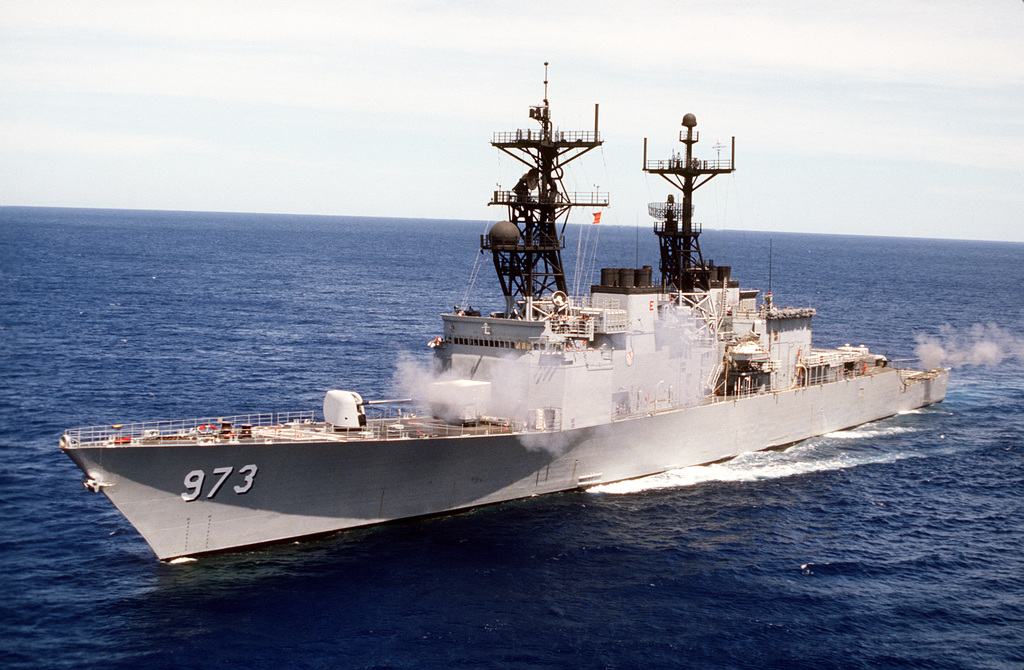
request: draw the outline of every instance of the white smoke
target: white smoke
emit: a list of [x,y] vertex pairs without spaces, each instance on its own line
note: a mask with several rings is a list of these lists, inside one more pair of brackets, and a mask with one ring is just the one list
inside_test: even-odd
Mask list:
[[[667,306],[662,309],[655,327],[655,335],[658,348],[668,348],[672,353],[674,370],[673,405],[689,405],[701,402],[710,391],[708,378],[716,363],[714,352],[715,348],[707,327],[700,322],[692,309]],[[667,370],[659,366],[650,385],[655,388],[658,381],[664,378]]]
[[439,416],[454,423],[460,419],[461,413],[458,406],[465,401],[464,394],[460,394],[458,388],[442,383],[452,381],[457,377],[449,372],[445,373],[439,372],[433,361],[419,361],[406,354],[401,354],[396,364],[393,379],[394,386],[398,389],[402,396],[412,399],[417,411]]
[[527,433],[523,434],[518,437],[520,443],[529,451],[544,451],[557,458],[567,451],[571,443],[568,432],[563,431],[556,432],[536,433]]
[[426,409],[425,403],[429,400],[431,387],[440,377],[432,363],[420,361],[415,359],[407,353],[401,353],[395,367],[393,375],[393,385],[402,397],[411,398],[419,409]]
[[915,352],[927,369],[943,366],[955,367],[970,366],[994,366],[1009,361],[1024,364],[1024,337],[1016,334],[993,323],[987,324],[975,324],[965,330],[959,330],[947,324],[941,327],[938,336],[924,335],[917,335]]
[[[707,329],[689,308],[664,307],[655,323],[655,336],[627,334],[623,339],[629,355],[628,360],[618,371],[613,389],[608,376],[600,379],[600,393],[588,385],[582,374],[565,375],[565,384],[578,383],[576,388],[562,388],[561,366],[539,362],[536,355],[476,356],[453,356],[450,370],[440,371],[435,363],[404,355],[397,361],[393,377],[394,388],[405,397],[412,398],[418,410],[453,423],[477,421],[509,421],[519,430],[538,429],[520,439],[527,449],[561,455],[571,446],[565,429],[599,424],[613,413],[643,413],[693,405],[702,402],[708,391],[709,375],[717,365],[714,342]],[[607,351],[574,351],[565,355],[600,363],[604,370]]]
[[[461,420],[465,406],[472,404],[476,414],[524,422],[528,420],[526,409],[523,404],[526,397],[526,382],[529,374],[526,366],[513,358],[494,358],[482,359],[471,371],[459,370],[438,371],[433,361],[420,362],[407,355],[402,355],[397,362],[393,378],[394,387],[405,397],[412,398],[417,409],[453,421]],[[468,379],[490,383],[486,392],[475,393],[472,389],[445,383]]]

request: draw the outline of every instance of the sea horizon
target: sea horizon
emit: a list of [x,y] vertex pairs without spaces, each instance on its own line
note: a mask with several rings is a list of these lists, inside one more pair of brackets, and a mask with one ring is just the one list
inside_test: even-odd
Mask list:
[[[373,219],[403,221],[429,221],[474,224],[488,224],[504,219],[500,217],[473,219],[434,217],[411,217],[374,215],[240,211],[116,207],[93,207],[26,205],[0,205],[0,209],[21,210],[55,210],[161,214],[172,215],[176,214],[226,216],[283,217],[301,219]],[[719,228],[704,224],[705,231],[763,234],[796,235],[820,235],[834,237],[850,237],[878,239],[932,240],[936,241],[971,242],[1024,245],[1024,240],[1011,240],[984,238],[952,237],[933,237],[902,235],[874,235],[858,233],[811,231],[791,231],[727,226]],[[642,225],[617,224],[606,220],[598,224],[582,221],[570,223],[566,225],[584,227],[594,225],[610,228],[647,230],[649,221],[641,221]]]

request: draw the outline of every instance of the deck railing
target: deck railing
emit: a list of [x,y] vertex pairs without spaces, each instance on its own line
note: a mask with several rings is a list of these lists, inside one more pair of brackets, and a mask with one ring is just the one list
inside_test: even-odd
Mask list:
[[156,440],[161,439],[172,440],[176,438],[186,439],[201,436],[216,437],[228,432],[237,432],[245,426],[253,427],[307,424],[314,422],[314,410],[293,412],[257,413],[178,420],[144,422],[125,424],[112,424],[74,428],[66,431],[61,441],[66,447],[102,443],[112,444],[129,443],[134,439]]
[[650,160],[645,163],[645,170],[654,172],[676,170],[713,171],[732,171],[732,159],[700,160],[693,157],[688,163],[685,158],[678,157],[667,160]]
[[[540,142],[545,141],[545,133],[539,129],[521,129],[514,131],[504,131],[494,133],[492,144],[501,145],[525,142]],[[553,131],[550,139],[554,142],[585,143],[597,143],[601,141],[598,133],[594,131]]]

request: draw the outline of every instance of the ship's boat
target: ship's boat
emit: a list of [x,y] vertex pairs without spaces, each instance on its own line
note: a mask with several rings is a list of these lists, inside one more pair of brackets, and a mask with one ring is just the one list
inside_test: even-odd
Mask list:
[[512,189],[495,191],[490,204],[505,208],[508,215],[481,237],[481,250],[490,253],[505,301],[486,316],[464,304],[442,315],[443,332],[431,341],[434,365],[407,389],[410,398],[374,401],[348,389],[327,391],[321,410],[84,427],[65,431],[59,445],[85,473],[84,487],[107,495],[163,560],[459,510],[542,494],[578,489],[721,460],[749,451],[776,448],[943,400],[949,370],[904,370],[860,346],[819,349],[812,344],[813,308],[778,308],[769,293],[740,288],[730,269],[701,256],[699,224],[693,220],[693,192],[713,177],[734,171],[735,139],[729,157],[703,161],[694,156],[696,117],[685,114],[679,139],[685,149],[666,160],[648,160],[644,146],[644,171],[666,179],[677,193],[648,206],[660,249],[659,267],[605,268],[586,294],[570,290],[562,264],[565,227],[572,209],[607,207],[607,194],[566,192],[561,179],[566,165],[601,145],[596,105],[593,131],[554,130],[545,81],[545,100],[528,111],[538,127],[494,134],[492,145],[524,164],[525,172]]

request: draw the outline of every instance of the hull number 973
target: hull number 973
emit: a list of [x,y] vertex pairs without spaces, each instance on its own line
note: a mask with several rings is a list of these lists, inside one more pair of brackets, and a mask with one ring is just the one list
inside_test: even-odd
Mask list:
[[[196,469],[190,472],[185,476],[183,481],[186,491],[180,494],[182,499],[187,502],[196,500],[202,495],[206,477],[205,471]],[[231,487],[236,494],[245,494],[252,488],[257,471],[257,465],[249,464],[238,469],[232,481],[238,480],[240,482]],[[230,466],[213,468],[211,478],[212,484],[206,493],[206,498],[211,499],[217,494],[228,481],[235,469]]]

